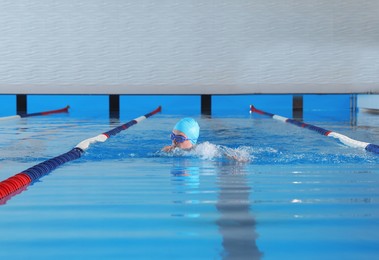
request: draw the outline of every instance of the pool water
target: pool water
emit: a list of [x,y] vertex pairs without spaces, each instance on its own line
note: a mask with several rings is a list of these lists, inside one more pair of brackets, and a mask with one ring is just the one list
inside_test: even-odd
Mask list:
[[[146,120],[110,138],[107,142],[94,144],[81,158],[60,167],[0,205],[0,259],[249,259],[377,259],[379,252],[379,155],[348,147],[331,138],[295,126],[259,116],[216,118],[197,118],[201,127],[201,135],[197,148],[189,152],[175,151],[171,153],[160,152],[160,148],[170,143],[168,134],[179,117],[160,114]],[[84,119],[58,115],[1,122],[0,178],[3,180],[34,165],[68,151],[82,140],[97,135],[123,123],[107,119]],[[351,126],[349,122],[306,122],[341,133],[357,140],[379,144],[379,118],[372,116],[370,125]]]

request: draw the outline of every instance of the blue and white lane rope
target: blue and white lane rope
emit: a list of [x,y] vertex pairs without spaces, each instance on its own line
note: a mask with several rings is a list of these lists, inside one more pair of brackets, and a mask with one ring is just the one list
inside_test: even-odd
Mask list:
[[65,163],[80,158],[85,151],[89,148],[91,144],[98,142],[104,142],[112,136],[117,134],[122,131],[127,129],[132,126],[152,116],[161,111],[161,107],[159,107],[151,112],[143,116],[137,118],[117,127],[99,135],[85,140],[81,142],[77,145],[71,150],[65,153],[53,158],[40,163],[25,170],[5,180],[0,182],[0,205],[5,203],[9,198],[26,188],[26,187]]
[[19,114],[11,116],[1,117],[0,116],[0,121],[2,121],[6,120],[22,118],[36,116],[40,116],[52,114],[61,113],[68,113],[69,106],[66,106],[65,108],[54,110],[47,111],[41,112],[32,113],[28,114]]
[[305,123],[292,119],[273,114],[257,109],[252,105],[250,107],[250,113],[254,113],[254,112],[259,114],[268,116],[276,120],[284,122],[293,124],[299,127],[306,128],[313,131],[325,136],[329,136],[337,139],[347,146],[355,148],[361,148],[374,153],[379,154],[379,146],[377,145],[352,139],[347,136],[343,135],[339,133],[327,130],[310,124]]

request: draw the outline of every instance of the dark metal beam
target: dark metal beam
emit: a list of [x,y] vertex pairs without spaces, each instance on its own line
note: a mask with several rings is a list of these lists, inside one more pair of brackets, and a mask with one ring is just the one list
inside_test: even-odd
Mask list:
[[293,111],[293,118],[300,121],[303,121],[303,95],[293,95],[293,107],[292,105]]
[[212,96],[210,95],[201,95],[201,114],[204,115],[211,115],[212,100]]
[[109,114],[110,118],[119,118],[120,116],[120,99],[119,95],[109,95]]
[[16,95],[16,114],[26,114],[27,112],[27,95],[23,94],[18,94],[20,95]]

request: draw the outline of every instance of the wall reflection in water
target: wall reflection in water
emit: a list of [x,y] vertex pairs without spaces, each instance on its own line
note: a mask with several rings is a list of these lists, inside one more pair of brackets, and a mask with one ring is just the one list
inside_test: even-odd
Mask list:
[[[184,159],[184,160],[180,159],[180,160],[174,162],[173,166],[171,169],[171,173],[173,177],[172,181],[176,183],[174,185],[175,189],[173,192],[178,194],[182,193],[189,194],[198,194],[199,192],[200,179],[199,166],[195,165],[188,160]],[[200,212],[190,212],[186,211],[185,213],[173,213],[172,216],[179,217],[185,217],[196,218],[200,216]],[[179,204],[199,204],[199,201],[193,198],[189,199],[184,200],[179,199],[173,202]]]

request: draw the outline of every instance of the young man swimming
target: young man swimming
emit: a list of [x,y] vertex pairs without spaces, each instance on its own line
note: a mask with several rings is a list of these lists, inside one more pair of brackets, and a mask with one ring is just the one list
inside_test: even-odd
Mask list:
[[192,149],[197,142],[199,135],[200,128],[198,123],[197,122],[197,121],[192,118],[183,118],[175,125],[172,131],[171,136],[172,144],[168,146],[163,147],[161,151],[169,152],[176,148],[179,148],[184,150],[188,150]]

